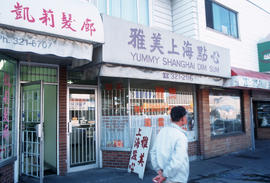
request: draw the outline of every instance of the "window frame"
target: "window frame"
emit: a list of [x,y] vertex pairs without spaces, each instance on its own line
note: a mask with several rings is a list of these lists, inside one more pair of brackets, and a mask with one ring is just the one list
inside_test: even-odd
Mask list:
[[[232,37],[230,38],[240,39],[239,33],[238,12],[232,9],[227,7],[220,3],[213,0],[205,0],[205,13],[206,27],[217,32],[227,36]],[[232,26],[231,15],[230,15],[232,12],[235,16],[235,22],[236,26],[234,27],[236,30],[236,36],[233,35],[233,33],[226,33],[214,28],[214,19],[213,4],[217,5],[218,7],[223,8],[228,11],[229,15],[229,28],[230,32],[231,32],[233,25]],[[211,11],[208,11],[209,10]]]
[[[245,134],[246,132],[245,126],[244,109],[243,95],[242,91],[230,89],[212,89],[210,90],[209,91],[209,117],[210,129],[210,133],[211,139],[226,137],[231,136]],[[240,116],[241,121],[241,125],[242,129],[241,131],[233,131],[226,133],[215,135],[212,134],[212,131],[210,115],[210,98],[211,94],[213,96],[213,94],[217,94],[215,96],[238,96],[240,100],[240,112],[241,118]]]

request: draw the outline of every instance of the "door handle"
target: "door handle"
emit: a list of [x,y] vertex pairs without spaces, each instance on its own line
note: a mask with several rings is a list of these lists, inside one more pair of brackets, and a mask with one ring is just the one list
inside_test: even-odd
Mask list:
[[37,124],[35,128],[36,128],[36,132],[38,137],[41,137],[42,135],[42,125],[41,124]]
[[68,133],[72,133],[72,123],[70,122],[68,122]]

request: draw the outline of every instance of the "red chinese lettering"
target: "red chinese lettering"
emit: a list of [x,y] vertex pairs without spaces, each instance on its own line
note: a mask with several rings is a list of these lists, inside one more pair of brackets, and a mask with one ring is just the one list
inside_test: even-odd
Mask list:
[[140,143],[140,139],[138,138],[136,138],[134,145],[134,147],[139,148]]
[[122,88],[123,88],[121,83],[118,83],[116,86],[116,87],[118,90],[122,90]]
[[136,113],[140,113],[140,106],[134,106],[134,112]]
[[40,21],[47,26],[49,21],[50,22],[52,23],[48,26],[50,26],[54,28],[55,26],[54,20],[54,16],[53,11],[49,9],[48,11],[44,9],[43,10],[43,17],[39,18]]
[[142,138],[141,143],[142,148],[148,148],[148,137],[147,136],[143,136],[143,140]]
[[[31,23],[35,22],[35,20],[33,16],[29,15],[29,7],[24,7],[17,2],[16,6],[15,4],[14,6],[14,10],[11,10],[11,12],[16,14],[15,20],[16,18],[16,20],[20,19],[24,18],[22,19],[26,20]],[[23,16],[22,14],[23,11]]]
[[9,132],[9,128],[7,124],[6,123],[3,131],[3,138],[7,141],[8,140],[10,135]]
[[164,96],[165,89],[161,87],[156,87],[156,98],[163,98]]
[[4,86],[6,86],[10,87],[10,78],[9,74],[5,73],[4,76]]
[[164,118],[158,118],[158,126],[160,127],[164,127]]
[[17,2],[16,6],[15,4],[14,7],[15,9],[10,12],[17,14],[16,15],[15,19],[18,20],[16,19],[21,19],[22,17],[22,8],[24,7]]
[[143,121],[145,122],[144,126],[149,127],[153,126],[151,124],[151,119],[149,118],[147,118]]
[[72,15],[70,14],[68,14],[68,18],[64,12],[62,14],[62,25],[63,23],[62,30],[64,28],[69,29],[75,32],[77,31],[71,27],[71,23],[75,20],[72,20]]
[[172,98],[176,98],[176,89],[174,88],[169,88],[169,95],[170,93],[169,97]]
[[111,91],[113,87],[112,84],[105,84],[105,89]]
[[8,107],[4,107],[4,113],[3,118],[3,122],[9,122],[9,108]]
[[94,28],[94,23],[90,21],[92,20],[87,18],[84,23],[82,27],[81,26],[81,31],[89,32],[91,37],[93,35],[91,34],[97,30]]
[[136,160],[137,160],[137,150],[133,150],[131,159]]
[[9,90],[5,90],[5,94],[3,100],[4,104],[9,104]]
[[134,172],[135,163],[131,163],[133,164],[129,165],[129,167],[132,173],[133,172]]
[[139,159],[138,164],[142,166],[143,168],[144,159],[143,161],[144,155],[144,154],[143,152],[140,156],[140,161]]
[[138,134],[137,132],[136,136],[141,136],[140,132],[143,130],[140,128],[138,130]]

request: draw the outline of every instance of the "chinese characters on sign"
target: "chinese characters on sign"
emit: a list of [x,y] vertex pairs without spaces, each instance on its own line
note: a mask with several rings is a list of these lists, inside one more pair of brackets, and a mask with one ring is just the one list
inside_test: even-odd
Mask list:
[[2,144],[2,148],[0,148],[0,159],[2,158],[1,153],[3,153],[7,150],[5,146],[5,144],[9,145],[9,135],[10,137],[9,128],[9,122],[10,124],[9,117],[9,113],[10,95],[10,89],[11,85],[10,81],[10,77],[8,73],[4,73],[3,84],[4,91],[3,94],[4,94],[3,99],[3,128],[3,134],[4,144]]
[[[144,34],[143,29],[131,28],[129,38],[128,44],[135,50],[131,54],[133,61],[142,62],[157,64],[161,61],[164,66],[178,67],[183,68],[187,68],[200,71],[208,71],[214,73],[220,73],[219,61],[220,57],[219,51],[214,51],[209,53],[204,44],[195,47],[195,51],[191,42],[187,40],[185,40],[176,44],[176,42],[174,38],[171,39],[171,47],[166,51],[164,47],[161,42],[163,36],[159,33],[152,33],[151,39],[152,43],[148,47],[145,42],[147,38]],[[152,56],[147,54],[136,52],[142,49],[146,50],[149,49],[151,54],[156,52],[160,54],[160,55],[164,55],[164,52],[167,52],[168,56],[173,55],[177,55],[178,59],[171,59],[166,57]],[[188,62],[194,57],[196,63],[192,62]],[[208,61],[212,65],[208,66],[204,63]],[[179,60],[182,59],[187,59],[188,60]]]
[[[54,13],[55,12],[50,9],[42,9],[40,12],[40,16],[36,18],[33,17],[30,12],[31,8],[29,7],[24,6],[18,2],[14,5],[14,8],[9,12],[14,13],[14,17],[16,21],[21,19],[30,23],[34,23],[37,21],[39,21],[46,26],[50,26],[51,28],[55,28],[55,20]],[[72,14],[64,12],[62,12],[62,17],[58,17],[61,21],[61,25],[57,25],[62,27],[60,28],[63,29],[67,29],[74,32],[78,31],[82,31],[89,32],[89,36],[92,36],[93,32],[97,31],[96,30],[94,26],[94,22],[89,18],[86,17],[84,22],[81,23],[81,29],[76,30],[76,28],[74,28],[72,24],[77,22],[76,21],[72,16]]]
[[139,174],[139,178],[143,179],[145,167],[146,165],[148,153],[150,146],[151,137],[152,129],[151,127],[141,127],[137,129],[135,133],[135,138],[132,149],[128,168],[128,172],[134,172]]
[[18,27],[21,29],[27,29],[33,31],[37,31],[50,34],[63,36],[67,38],[73,38],[83,41],[100,43],[104,43],[104,36],[103,25],[100,14],[95,6],[89,3],[80,1],[71,1],[67,2],[63,0],[54,1],[52,0],[41,1],[43,0],[30,0],[26,1],[22,0],[10,0],[7,2],[2,4],[0,8],[0,20],[1,24],[6,25],[13,27]]
[[197,40],[192,38],[184,37],[179,34],[164,30],[151,28],[145,26],[133,24],[129,22],[115,20],[105,15],[103,18],[105,30],[106,44],[104,45],[103,60],[105,62],[115,63],[142,67],[159,69],[169,71],[174,71],[184,73],[190,73],[228,78],[230,77],[230,59],[229,50],[221,47]]

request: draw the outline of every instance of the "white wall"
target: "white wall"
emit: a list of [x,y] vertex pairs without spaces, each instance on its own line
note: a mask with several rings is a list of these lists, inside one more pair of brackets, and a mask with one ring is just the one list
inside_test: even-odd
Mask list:
[[239,39],[234,38],[223,34],[212,29],[206,27],[205,12],[205,5],[204,0],[197,0],[198,4],[199,39],[203,41],[224,47],[230,49],[231,61],[231,66],[242,68],[250,70],[259,71],[258,67],[257,44],[260,40],[264,39],[270,32],[270,14],[268,14],[262,10],[245,0],[215,0],[225,6],[237,12],[238,12],[238,21]]
[[175,32],[185,36],[194,38],[198,38],[198,29],[197,4],[197,0],[172,0],[172,16],[173,32]]
[[152,0],[152,21],[151,27],[164,29],[167,30],[172,31],[172,15],[171,4],[171,0]]

